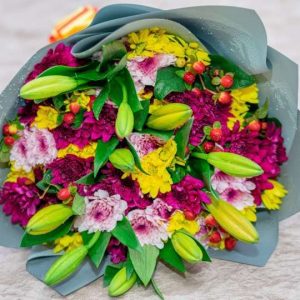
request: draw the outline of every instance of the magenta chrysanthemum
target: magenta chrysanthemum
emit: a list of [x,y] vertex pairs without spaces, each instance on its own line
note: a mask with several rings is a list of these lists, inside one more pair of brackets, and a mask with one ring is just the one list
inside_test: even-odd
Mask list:
[[127,248],[118,241],[117,239],[113,238],[110,241],[106,250],[107,252],[110,256],[111,262],[115,264],[118,264],[125,261],[126,260]]
[[52,134],[46,129],[38,129],[34,127],[32,128],[25,128],[21,136],[15,143],[12,148],[11,153],[10,160],[15,162],[15,168],[19,169],[21,168],[28,172],[34,167],[40,164],[43,165],[50,163],[55,159],[57,155],[57,151],[55,141]]

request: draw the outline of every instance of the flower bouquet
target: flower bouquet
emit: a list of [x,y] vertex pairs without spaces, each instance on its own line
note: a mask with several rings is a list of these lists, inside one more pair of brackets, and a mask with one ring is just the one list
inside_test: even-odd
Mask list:
[[[248,52],[231,50],[231,56],[218,46],[222,41],[216,31],[198,32],[188,20],[194,20],[193,9],[176,10],[183,19],[175,21],[176,11],[163,12],[141,6],[119,5],[102,9],[89,28],[61,42],[41,51],[22,71],[3,94],[4,99],[9,96],[9,91],[20,95],[17,112],[11,111],[9,119],[4,122],[0,154],[1,162],[9,167],[0,194],[0,203],[6,216],[1,223],[6,224],[9,219],[14,226],[6,225],[13,237],[22,234],[20,247],[34,247],[33,255],[28,263],[29,271],[48,285],[54,287],[62,294],[67,294],[103,275],[110,296],[121,296],[137,283],[145,286],[152,285],[159,297],[163,297],[153,277],[158,260],[180,273],[186,272],[186,263],[211,262],[211,256],[256,264],[247,258],[247,249],[258,251],[257,264],[264,264],[272,252],[276,243],[276,236],[268,224],[276,230],[278,216],[266,212],[280,209],[287,190],[279,178],[282,164],[287,161],[286,147],[291,147],[294,136],[287,131],[276,113],[280,101],[268,83],[276,80],[280,72],[294,75],[295,67],[280,56],[281,62],[272,61],[274,78],[265,77],[265,61],[252,56],[258,50],[265,54],[263,34],[255,33],[260,40]],[[208,18],[223,14],[225,27],[227,9],[211,8],[201,13]],[[284,82],[285,97],[292,107],[294,84]],[[293,110],[285,121],[295,125],[296,117]],[[29,264],[36,259],[47,259],[46,264]],[[298,209],[283,207],[287,216]],[[197,19],[212,30],[207,20]],[[12,238],[8,237],[4,244],[13,245]],[[115,12],[119,8],[121,14],[116,19]],[[276,63],[286,68],[278,71]],[[261,227],[259,218],[266,224]],[[285,145],[283,135],[288,136]]]

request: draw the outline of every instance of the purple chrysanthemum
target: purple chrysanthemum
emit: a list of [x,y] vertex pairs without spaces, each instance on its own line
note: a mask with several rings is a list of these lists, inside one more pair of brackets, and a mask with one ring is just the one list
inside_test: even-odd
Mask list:
[[127,248],[116,239],[115,238],[111,238],[111,239],[106,250],[109,255],[110,255],[111,261],[112,263],[117,264],[118,264],[125,261],[126,259],[127,252]]

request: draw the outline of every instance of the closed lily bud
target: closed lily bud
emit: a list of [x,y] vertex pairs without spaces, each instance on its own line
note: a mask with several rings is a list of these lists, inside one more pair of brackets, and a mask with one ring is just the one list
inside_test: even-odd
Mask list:
[[204,159],[210,164],[217,168],[223,172],[229,175],[237,177],[244,177],[248,178],[258,176],[263,174],[263,170],[258,164],[251,160],[243,156],[237,154],[226,152],[211,152],[207,154],[203,153],[193,153],[191,156]]
[[30,100],[36,100],[45,99],[56,96],[60,94],[68,92],[73,90],[81,84],[86,83],[86,80],[78,80],[72,77],[65,76],[59,75],[49,75],[51,76],[40,77],[28,82],[21,88],[20,92],[20,96],[25,99]]
[[84,245],[67,252],[55,261],[46,274],[44,280],[45,283],[50,286],[53,286],[60,283],[66,279],[74,273],[86,257],[88,253],[88,248]]
[[233,206],[227,202],[220,199],[211,198],[211,204],[207,204],[207,208],[212,215],[220,226],[227,232],[234,237],[239,240],[246,243],[257,243],[259,240],[259,235],[252,223],[238,210]]
[[186,261],[190,263],[196,263],[202,260],[203,256],[203,252],[202,251],[195,241],[189,236],[183,233],[179,232],[175,232],[172,236],[171,240],[174,248],[178,255],[180,256]]
[[147,124],[148,127],[153,129],[160,130],[172,130],[182,126],[188,121],[192,115],[192,109],[188,105],[179,103],[170,103],[172,104],[167,104],[160,107],[155,110],[148,119]]
[[120,296],[121,295],[127,292],[135,283],[137,279],[136,273],[134,271],[129,279],[127,279],[126,271],[126,267],[123,267],[123,268],[119,270],[113,278],[109,286],[109,296],[114,297]]
[[56,229],[72,216],[73,214],[72,208],[63,204],[54,204],[41,209],[30,219],[26,227],[26,232],[31,235],[40,235],[48,233]]
[[135,163],[134,158],[129,149],[124,148],[122,149],[117,149],[109,156],[109,160],[115,168],[119,169],[125,172],[128,171],[133,171],[134,169]]
[[119,107],[115,125],[115,130],[118,137],[122,139],[126,137],[132,132],[134,124],[134,115],[131,109],[131,108],[127,102],[122,102],[120,106]]

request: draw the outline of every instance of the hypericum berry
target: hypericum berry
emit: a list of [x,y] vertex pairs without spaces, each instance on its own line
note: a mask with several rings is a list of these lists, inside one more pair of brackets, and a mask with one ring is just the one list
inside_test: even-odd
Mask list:
[[236,245],[237,241],[232,237],[229,237],[225,239],[225,246],[226,250],[230,251],[234,249]]
[[200,97],[202,94],[202,92],[199,88],[195,87],[192,89],[192,91],[196,96]]
[[221,78],[220,83],[224,88],[230,88],[233,84],[234,81],[232,76],[230,75],[225,75]]
[[231,96],[230,92],[224,91],[220,93],[218,98],[218,102],[224,105],[228,105],[230,104],[232,100],[232,96]]
[[4,143],[8,146],[12,146],[14,144],[15,140],[12,136],[8,136],[4,137]]
[[266,122],[261,122],[261,129],[266,130],[268,126],[268,123]]
[[218,224],[217,223],[214,217],[210,214],[211,215],[208,215],[205,219],[205,225],[209,227],[217,227]]
[[201,74],[205,71],[206,67],[201,61],[198,61],[194,63],[193,66],[194,71],[198,74]]
[[215,145],[213,142],[207,141],[202,144],[204,145],[202,145],[205,152],[208,153],[212,151],[214,149]]
[[211,132],[210,133],[210,137],[213,141],[218,142],[221,140],[222,136],[222,129],[220,128],[212,128]]
[[191,85],[193,84],[195,80],[195,76],[194,74],[190,72],[186,72],[183,77],[183,79],[187,84]]
[[75,116],[73,113],[67,113],[65,114],[63,119],[66,124],[72,124],[74,122]]
[[81,107],[79,103],[78,102],[74,102],[70,104],[70,111],[74,114],[76,114],[80,111]]
[[59,190],[57,194],[58,199],[62,201],[68,200],[71,196],[71,193],[69,189],[68,188],[64,188],[60,190]]
[[222,239],[220,233],[218,231],[214,231],[209,238],[209,242],[214,243],[219,243],[221,240]]
[[9,124],[5,124],[3,127],[2,132],[3,130],[3,135],[9,135],[10,133],[9,134],[9,129],[10,125]]
[[194,220],[196,217],[196,215],[191,211],[187,209],[184,210],[184,215],[187,220]]
[[255,120],[251,121],[248,125],[249,126],[247,126],[250,131],[260,131],[261,127],[261,124],[259,120]]
[[18,129],[16,125],[14,124],[13,124],[9,126],[9,131],[10,135],[15,135],[18,131]]

